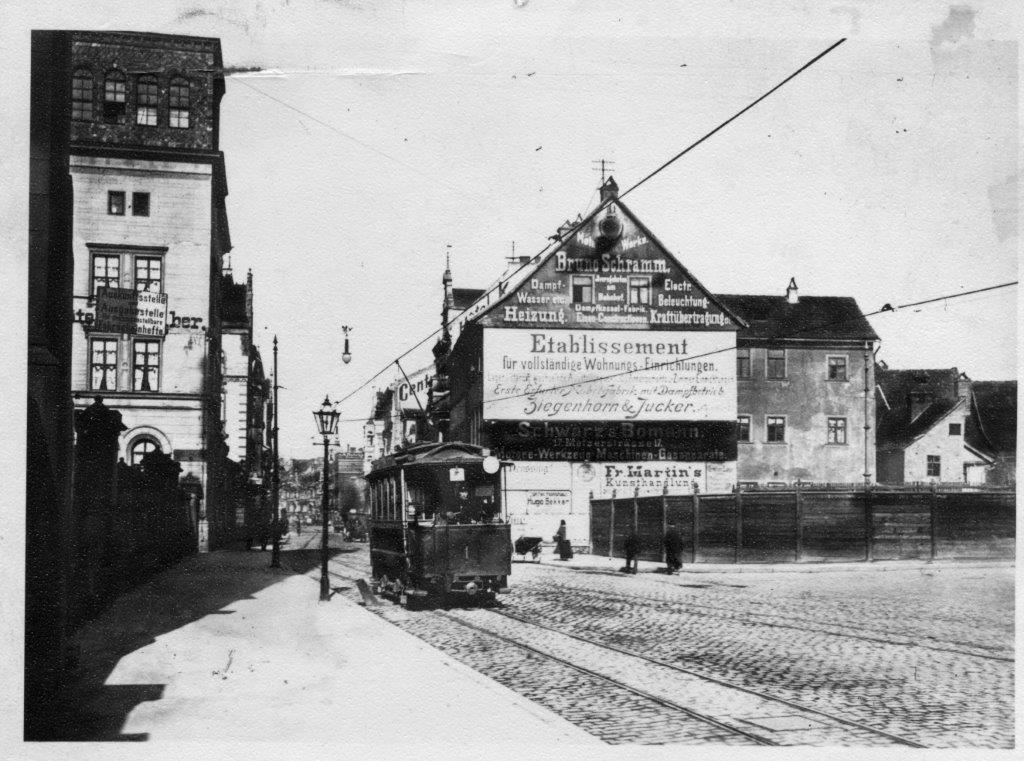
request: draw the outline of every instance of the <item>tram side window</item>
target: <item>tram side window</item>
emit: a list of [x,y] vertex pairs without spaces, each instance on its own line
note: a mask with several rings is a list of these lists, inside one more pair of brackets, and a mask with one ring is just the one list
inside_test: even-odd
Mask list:
[[424,487],[417,484],[407,483],[407,488],[410,504],[415,507],[418,520],[433,520],[435,510],[434,506],[429,500],[427,491]]

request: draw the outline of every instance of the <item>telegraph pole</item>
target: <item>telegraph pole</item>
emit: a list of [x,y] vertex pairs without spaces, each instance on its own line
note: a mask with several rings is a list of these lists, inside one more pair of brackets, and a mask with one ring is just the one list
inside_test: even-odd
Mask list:
[[270,568],[280,568],[279,494],[279,444],[278,440],[279,420],[278,391],[278,342],[276,334],[273,340],[273,403],[272,448],[273,456],[271,482],[271,497],[273,514],[272,527],[272,551]]

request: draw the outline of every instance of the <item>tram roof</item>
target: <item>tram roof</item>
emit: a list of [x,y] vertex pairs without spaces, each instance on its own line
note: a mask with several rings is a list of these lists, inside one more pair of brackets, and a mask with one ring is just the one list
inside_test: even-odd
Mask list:
[[382,470],[419,465],[461,463],[479,463],[491,453],[482,447],[460,442],[435,442],[414,445],[401,452],[388,455],[372,462],[370,478]]

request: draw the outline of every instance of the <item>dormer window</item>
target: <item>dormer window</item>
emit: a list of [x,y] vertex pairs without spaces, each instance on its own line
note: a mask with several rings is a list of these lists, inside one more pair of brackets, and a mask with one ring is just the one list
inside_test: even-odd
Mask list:
[[189,82],[183,78],[175,78],[170,81],[169,94],[169,126],[176,128],[188,128],[190,124],[190,89]]
[[90,71],[82,69],[74,72],[72,83],[72,118],[75,120],[92,121],[94,117],[93,86],[93,77]]
[[104,88],[103,121],[109,124],[124,124],[126,111],[126,78],[122,72],[115,70],[108,73],[105,79]]

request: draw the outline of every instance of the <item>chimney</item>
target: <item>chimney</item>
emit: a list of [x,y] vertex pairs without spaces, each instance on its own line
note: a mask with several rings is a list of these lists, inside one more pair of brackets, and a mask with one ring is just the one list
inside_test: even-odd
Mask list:
[[795,277],[792,277],[786,290],[786,296],[788,304],[798,304],[798,289],[795,281]]
[[619,189],[613,177],[610,176],[600,189],[600,202],[603,203],[611,199],[616,199],[618,196],[618,191]]

